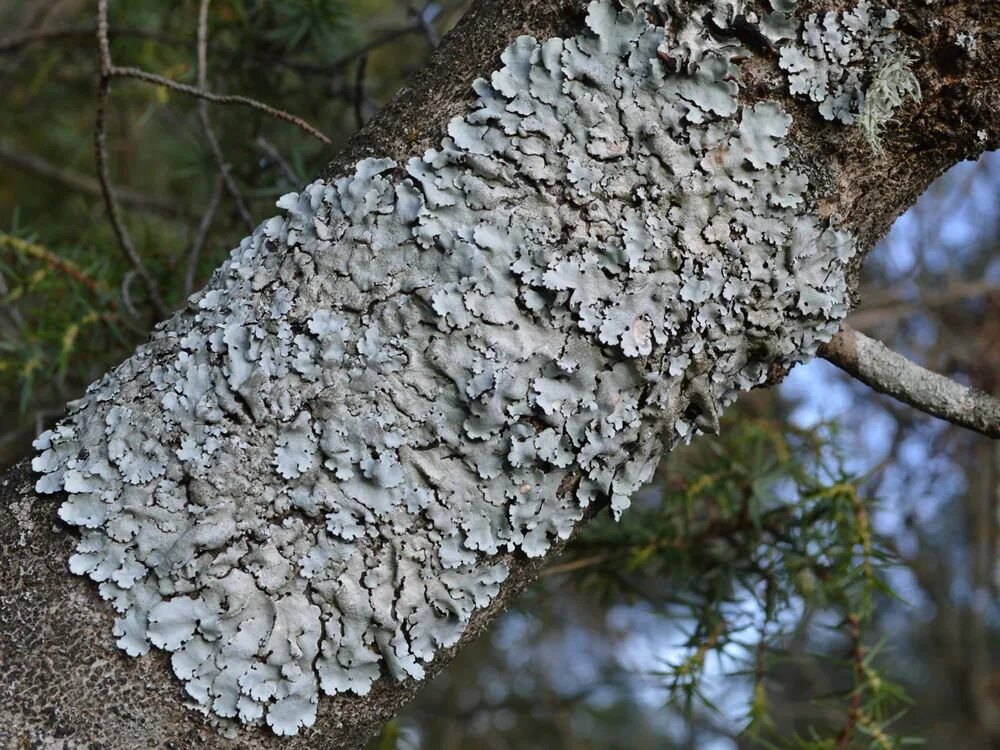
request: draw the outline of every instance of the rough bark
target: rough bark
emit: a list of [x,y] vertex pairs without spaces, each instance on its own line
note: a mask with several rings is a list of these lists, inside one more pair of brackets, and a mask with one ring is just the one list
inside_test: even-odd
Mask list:
[[[0,672],[3,676],[0,743],[10,747],[172,747],[241,748],[358,747],[420,687],[420,681],[380,679],[365,698],[340,695],[321,699],[316,726],[297,737],[282,740],[265,729],[230,729],[227,737],[212,720],[191,710],[163,652],[156,651],[135,660],[119,650],[110,634],[114,616],[91,582],[67,573],[66,562],[79,539],[55,514],[61,499],[34,493],[35,478],[25,461],[3,476],[0,492],[6,513],[0,525]],[[923,91],[922,103],[901,108],[886,137],[884,159],[876,159],[858,129],[824,121],[813,103],[788,96],[785,75],[766,46],[741,66],[741,98],[747,105],[762,99],[778,100],[793,119],[788,141],[796,165],[808,174],[821,216],[839,215],[860,244],[853,270],[900,212],[952,163],[1000,146],[1000,85],[993,62],[1000,58],[1000,6],[986,0],[947,3],[944,7],[929,7],[921,0],[895,2],[902,17],[897,27],[919,62],[914,65]],[[481,0],[442,45],[428,69],[418,74],[328,168],[326,176],[341,175],[360,158],[388,156],[401,160],[439,142],[445,122],[468,106],[472,81],[499,68],[499,54],[517,35],[527,33],[542,39],[561,34],[572,35],[581,27],[585,0]],[[459,643],[440,651],[426,670],[429,677],[441,669],[464,643],[477,635],[562,547],[557,542],[539,559],[512,553],[502,558],[511,573],[490,605],[475,612]],[[838,0],[814,0],[801,4],[800,14],[850,8]],[[977,43],[973,51],[958,41],[958,33],[973,31]]]
[[928,414],[995,439],[1000,438],[1000,402],[985,392],[964,385],[921,367],[877,341],[845,325],[838,334],[820,349],[819,355],[875,390],[916,408]]

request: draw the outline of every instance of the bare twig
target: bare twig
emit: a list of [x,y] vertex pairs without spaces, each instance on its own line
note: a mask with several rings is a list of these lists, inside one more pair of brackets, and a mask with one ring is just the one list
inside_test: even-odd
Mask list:
[[[248,230],[252,232],[254,225],[253,220],[244,199],[225,159],[211,123],[206,99],[199,99],[198,113],[204,135],[219,171],[226,189],[236,206],[239,214]],[[198,87],[203,90],[207,89],[208,14],[210,0],[200,0],[197,36],[197,55]]]
[[[405,26],[387,31],[371,41],[330,63],[312,63],[289,60],[279,55],[256,51],[250,53],[246,60],[250,63],[263,66],[275,66],[306,74],[336,75],[360,57],[410,34],[427,34],[425,21],[415,15],[413,22]],[[56,27],[7,36],[0,39],[0,54],[14,53],[33,43],[65,39],[92,38],[95,33],[95,27]],[[109,37],[132,37],[151,40],[175,46],[191,46],[190,40],[138,28],[109,28]],[[231,55],[236,53],[233,49],[210,43],[209,48]],[[426,23],[432,23],[438,13],[430,13]],[[434,46],[433,36],[427,39]],[[436,35],[432,25],[431,31]]]
[[157,85],[217,104],[227,104],[247,106],[275,118],[292,124],[328,145],[332,142],[326,135],[299,117],[275,108],[251,98],[239,95],[220,95],[186,84],[178,82],[160,75],[132,67],[113,66],[110,70],[110,76],[117,77],[132,78]]
[[423,32],[423,26],[418,19],[406,26],[388,31],[373,40],[329,63],[313,63],[285,60],[276,56],[264,55],[258,56],[260,61],[269,65],[277,65],[300,73],[332,76],[341,72],[357,59],[370,54],[374,51],[403,37]]
[[[137,68],[117,66],[113,63],[109,41],[108,0],[98,0],[97,34],[101,71],[95,128],[95,150],[97,158],[99,184],[118,243],[137,276],[142,279],[154,308],[161,317],[167,314],[155,280],[148,271],[136,250],[122,216],[119,204],[111,185],[106,142],[107,111],[111,82],[115,77],[131,78],[158,85],[199,98],[199,114],[205,135],[220,172],[221,178],[249,229],[253,228],[253,222],[237,187],[231,176],[210,122],[207,110],[207,102],[248,106],[275,118],[295,125],[326,144],[332,143],[329,138],[300,118],[247,97],[235,95],[219,95],[207,91],[207,20],[210,0],[201,0],[199,12],[197,50],[198,60],[198,86],[191,86]],[[191,251],[195,256],[195,265],[208,229],[205,225],[214,215],[217,204],[204,216]],[[194,274],[190,267],[187,274]],[[123,296],[128,300],[127,291]]]
[[923,294],[913,300],[902,298],[890,299],[881,304],[865,308],[852,313],[849,319],[852,326],[856,328],[867,328],[880,323],[894,321],[914,314],[918,311],[942,307],[961,301],[986,296],[1000,291],[1000,284],[994,281],[984,280],[966,282],[958,282],[940,291]]
[[[28,32],[6,36],[0,40],[0,54],[13,53],[33,43],[53,40],[83,38],[92,39],[95,33],[95,27],[57,27],[36,29]],[[144,39],[149,39],[169,44],[189,44],[183,40],[156,32],[137,28],[117,28],[109,31],[109,36],[129,36]]]
[[[82,193],[97,196],[103,195],[99,181],[88,176],[56,165],[39,156],[31,153],[13,149],[0,141],[0,162],[21,170],[35,174]],[[116,194],[121,203],[132,208],[147,211],[171,218],[175,218],[185,213],[174,204],[157,199],[137,190],[115,188]]]
[[[199,6],[199,10],[197,30],[197,82],[200,89],[207,89],[207,58],[208,36],[208,17],[210,0],[201,0]],[[202,99],[199,104],[204,104],[206,100]]]
[[564,563],[556,564],[543,569],[540,574],[541,577],[545,577],[563,574],[605,563],[613,559],[614,555],[610,553],[602,553],[596,555],[580,558]]
[[[220,202],[223,186],[233,198],[245,223],[252,229],[252,220],[235,182],[231,176],[212,128],[206,100],[202,99],[199,103],[199,116],[205,136],[208,141],[219,170],[219,175],[213,188],[209,203],[199,225],[189,253],[185,275],[184,292],[186,298],[193,291],[199,259]],[[199,89],[207,89],[207,81],[208,15],[210,0],[200,0],[197,33],[197,72]]]
[[185,296],[190,296],[193,291],[196,278],[196,272],[200,256],[220,202],[222,190],[225,183],[224,173],[220,172],[215,184],[207,207],[198,228],[188,256],[187,266],[185,276],[184,292]]
[[102,78],[110,78],[113,65],[110,49],[108,14],[108,0],[98,0],[97,21],[96,31],[99,51],[100,70]]
[[1000,400],[925,369],[852,328],[845,326],[836,336],[819,350],[819,355],[878,392],[888,395],[925,413],[996,439],[1000,437]]
[[253,219],[240,190],[231,173],[230,165],[226,161],[209,119],[207,108],[202,101],[199,111],[199,118],[201,122],[204,135],[223,180],[227,192],[233,200],[241,219],[248,230],[252,232],[254,225]]
[[419,22],[424,35],[431,47],[436,49],[440,43],[440,36],[432,24],[441,9],[434,3],[426,3],[422,8],[413,10]]
[[68,28],[34,29],[27,32],[5,36],[0,41],[0,53],[10,53],[15,52],[28,45],[33,43],[65,38],[84,37],[91,37],[96,31],[92,28]]
[[357,128],[360,129],[365,125],[365,119],[364,107],[366,102],[365,87],[365,77],[369,58],[367,54],[359,59],[355,77],[355,82],[353,100],[355,117]]
[[258,134],[255,141],[258,146],[267,156],[272,161],[278,166],[287,180],[293,185],[299,185],[303,182],[301,177],[291,165],[281,154],[273,144],[261,134]]
[[157,283],[136,251],[130,235],[124,223],[120,207],[111,186],[106,140],[107,118],[107,110],[113,65],[111,58],[108,34],[107,0],[98,0],[97,32],[101,69],[95,123],[95,151],[100,184],[109,217],[120,248],[135,272],[143,281],[152,304],[158,316],[166,318],[166,308],[160,295]]
[[123,306],[132,318],[137,320],[141,319],[141,315],[134,302],[131,295],[131,289],[132,283],[137,275],[135,269],[130,269],[123,277],[120,286],[120,296]]

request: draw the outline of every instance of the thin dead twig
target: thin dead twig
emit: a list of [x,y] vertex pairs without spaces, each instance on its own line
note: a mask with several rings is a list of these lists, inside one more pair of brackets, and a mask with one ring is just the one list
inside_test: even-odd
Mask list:
[[[200,99],[198,105],[198,113],[203,132],[226,189],[236,206],[240,216],[249,232],[253,231],[254,223],[245,201],[225,159],[211,123],[206,99]],[[208,15],[210,0],[200,0],[197,36],[197,63],[198,87],[202,90],[207,89]]]
[[162,86],[171,90],[189,95],[217,104],[240,105],[249,107],[275,118],[294,125],[327,145],[331,145],[331,140],[323,133],[299,117],[251,98],[239,95],[220,95],[178,82],[160,75],[132,67],[113,66],[110,70],[111,77],[130,78]]
[[[76,191],[90,195],[102,196],[102,191],[99,181],[86,175],[58,166],[35,154],[11,148],[0,141],[0,162],[26,172],[30,172]],[[121,203],[135,209],[146,211],[170,218],[177,218],[185,213],[172,203],[152,197],[138,190],[116,187],[115,192]]]
[[1000,283],[988,280],[975,280],[966,282],[958,282],[940,291],[925,293],[912,300],[903,298],[890,299],[880,304],[858,310],[850,315],[849,322],[855,328],[868,328],[882,323],[895,321],[913,315],[922,310],[944,307],[954,303],[986,296],[1000,292]]
[[184,293],[186,297],[191,295],[194,289],[197,268],[200,256],[220,202],[223,188],[225,184],[225,174],[220,172],[215,184],[207,207],[198,228],[188,256],[187,266],[185,276]]
[[255,142],[258,146],[266,155],[270,159],[278,166],[287,180],[293,185],[301,185],[302,179],[297,172],[272,143],[262,135],[258,133]]
[[[62,39],[93,38],[96,30],[94,26],[88,27],[65,27],[43,28],[0,38],[0,54],[16,52],[24,47],[34,43]],[[169,44],[188,44],[184,40],[148,30],[128,27],[109,30],[109,35],[125,37],[127,36],[152,40]]]
[[153,307],[159,317],[166,317],[166,308],[160,295],[158,285],[136,250],[122,216],[121,209],[112,189],[106,140],[107,112],[113,66],[108,35],[107,0],[98,0],[97,32],[101,71],[99,84],[94,139],[99,181],[109,217],[120,248],[136,274],[142,279]]
[[166,317],[166,308],[160,295],[157,283],[138,254],[122,218],[121,211],[110,184],[106,139],[106,112],[111,79],[102,77],[99,87],[95,133],[95,150],[98,167],[98,174],[108,214],[120,248],[133,269],[142,279],[156,313],[161,317]]

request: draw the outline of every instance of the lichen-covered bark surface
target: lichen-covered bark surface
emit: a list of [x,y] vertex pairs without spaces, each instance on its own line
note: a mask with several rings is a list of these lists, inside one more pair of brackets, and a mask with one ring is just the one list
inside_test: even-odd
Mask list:
[[[621,513],[665,446],[715,426],[720,407],[775,372],[812,355],[848,310],[851,275],[887,224],[935,176],[956,160],[998,145],[996,59],[999,11],[986,3],[954,3],[932,11],[921,3],[746,2],[493,2],[481,2],[422,73],[329,170],[327,178],[281,200],[282,214],[262,224],[200,293],[129,360],[93,387],[60,427],[40,439],[34,478],[22,467],[4,480],[10,513],[4,522],[0,652],[8,744],[131,747],[174,742],[180,747],[356,746],[517,593],[587,515],[606,505]],[[910,61],[925,99],[898,108],[879,161],[853,123],[865,112],[865,88],[889,57]]]

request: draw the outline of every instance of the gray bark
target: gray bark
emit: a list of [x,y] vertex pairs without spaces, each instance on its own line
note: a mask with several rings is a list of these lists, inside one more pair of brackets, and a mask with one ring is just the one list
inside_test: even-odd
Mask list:
[[[291,739],[276,738],[267,728],[220,727],[212,717],[191,710],[162,650],[135,659],[114,645],[114,614],[91,582],[69,574],[65,565],[78,541],[78,532],[62,522],[56,512],[64,498],[35,494],[36,478],[25,461],[2,478],[0,493],[8,512],[0,523],[0,552],[7,563],[0,572],[0,671],[3,675],[0,739],[7,747],[358,747],[417,690],[422,683],[383,665],[382,675],[363,698],[342,693],[321,698],[315,726]],[[775,106],[791,117],[791,130],[783,140],[791,167],[808,177],[809,190],[801,196],[809,212],[792,211],[788,218],[824,227],[836,216],[858,247],[845,270],[830,261],[826,275],[845,275],[849,286],[866,253],[894,219],[938,175],[954,162],[1000,146],[1000,90],[991,60],[1000,59],[1000,8],[989,2],[954,2],[939,10],[917,0],[900,1],[898,29],[924,91],[922,103],[901,108],[885,135],[885,158],[876,160],[859,129],[826,121],[813,102],[789,95],[786,71],[770,44],[746,40],[752,54],[739,64],[742,113],[749,135],[729,119],[733,141],[756,153],[754,171],[717,151],[720,181],[734,175],[756,182],[782,161],[767,134],[782,130],[783,115],[758,124],[748,112],[772,114]],[[446,122],[468,110],[472,81],[499,68],[500,52],[518,35],[528,33],[540,39],[580,34],[586,3],[581,0],[481,0],[441,46],[434,59],[326,170],[327,179],[346,175],[364,157],[391,157],[400,162],[439,143]],[[577,308],[566,307],[573,314],[540,327],[577,346],[593,368],[661,376],[662,393],[640,387],[643,404],[635,417],[636,431],[620,440],[650,458],[663,431],[671,445],[677,424],[711,430],[721,396],[709,376],[721,371],[719,363],[695,356],[670,378],[647,358],[651,351],[683,355],[642,326],[614,329],[599,342],[577,323]],[[476,636],[559,551],[565,539],[549,537],[543,555],[529,558],[520,539],[496,554],[476,554],[470,570],[501,566],[508,572],[488,604],[472,611],[456,644],[440,649],[422,667],[428,678],[441,669],[460,646]],[[739,332],[740,348],[756,372],[777,372],[811,353],[848,305],[840,298],[837,311],[801,315],[785,306],[751,354]],[[274,466],[264,458],[286,444],[262,416],[267,410],[238,390],[219,418],[228,419],[256,458],[239,467],[246,493],[275,484]],[[558,480],[542,503],[557,501],[573,509],[576,527],[609,502],[621,504],[606,487],[586,508],[566,504],[586,479],[596,481],[577,455],[567,466],[547,471]],[[134,407],[138,425],[161,418],[148,394],[149,373],[119,371],[108,380],[121,392],[107,396],[109,402]],[[170,336],[200,330],[195,306],[170,320],[146,350],[146,365],[169,363],[177,352]],[[528,206],[569,201],[570,188],[547,174],[528,180],[518,166],[516,199]],[[702,248],[697,233],[673,246],[678,268]],[[89,449],[100,450],[104,433],[87,433],[96,422],[82,418],[76,424]],[[801,3],[799,21],[810,11],[841,10],[840,2],[814,0]],[[625,209],[611,197],[601,196],[588,216]],[[956,41],[959,32],[974,33],[977,43],[974,53]],[[100,525],[80,512],[65,514],[74,525]],[[76,413],[108,415],[93,398]],[[64,460],[52,458],[42,467],[45,472],[65,471]],[[422,464],[401,450],[403,468],[416,472]],[[670,414],[666,426],[656,423],[656,406]],[[606,323],[614,304],[594,308]],[[449,323],[448,341],[457,342],[459,325]],[[681,167],[665,159],[664,179]],[[806,341],[804,351],[785,348],[792,340]],[[349,295],[354,290],[337,282],[329,288]],[[354,302],[387,304],[369,294]],[[145,474],[124,476],[126,482],[144,483]],[[632,126],[625,111],[620,124],[627,132]],[[500,532],[517,535],[525,529],[505,528]],[[226,270],[213,283],[221,290]],[[541,212],[525,209],[529,220]],[[612,243],[612,233],[596,238]]]
[[820,349],[819,355],[875,390],[892,397],[928,414],[993,438],[1000,438],[1000,402],[985,392],[969,387],[921,367],[882,344],[845,325],[838,334]]

